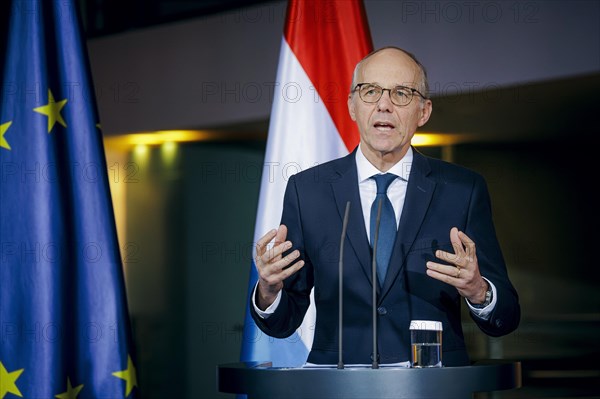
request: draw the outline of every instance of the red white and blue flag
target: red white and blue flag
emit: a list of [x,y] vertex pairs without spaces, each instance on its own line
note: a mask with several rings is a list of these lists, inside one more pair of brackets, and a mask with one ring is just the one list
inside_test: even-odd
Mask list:
[[[282,210],[282,203],[287,181],[291,175],[321,163],[346,155],[355,148],[359,141],[358,129],[348,115],[347,100],[355,65],[373,49],[364,7],[361,0],[318,1],[306,0],[289,0],[280,55],[266,151],[254,237],[254,243],[268,231],[279,226]],[[302,325],[293,336],[286,339],[278,339],[267,336],[257,328],[247,308],[241,354],[241,361],[271,361],[275,367],[289,367],[300,366],[305,363],[312,344],[315,315],[315,308],[311,305]],[[248,306],[252,306],[249,300],[257,280],[256,265],[252,262],[248,293]]]

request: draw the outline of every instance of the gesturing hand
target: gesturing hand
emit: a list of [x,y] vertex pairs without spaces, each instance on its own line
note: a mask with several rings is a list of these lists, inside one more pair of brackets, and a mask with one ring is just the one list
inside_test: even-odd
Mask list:
[[[289,266],[293,262],[298,258],[300,254],[298,250],[293,251],[283,258],[282,254],[293,246],[290,241],[285,241],[287,234],[287,226],[281,225],[278,230],[273,229],[259,239],[256,245],[256,255],[255,262],[259,277],[257,296],[257,305],[261,310],[265,310],[269,305],[273,303],[279,292],[283,287],[283,281],[304,266],[304,261],[301,260]],[[268,245],[274,238],[274,245],[268,250]]]
[[476,254],[476,247],[474,242],[464,233],[453,227],[450,232],[450,238],[455,254],[440,250],[436,250],[436,257],[452,265],[433,262],[431,261],[427,262],[427,275],[431,277],[456,287],[460,295],[468,299],[471,303],[476,304],[485,302],[485,293],[488,288],[488,284],[482,277],[479,270]]

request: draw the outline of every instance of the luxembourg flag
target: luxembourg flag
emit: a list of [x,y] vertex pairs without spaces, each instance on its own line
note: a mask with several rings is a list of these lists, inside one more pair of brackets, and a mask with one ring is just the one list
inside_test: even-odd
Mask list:
[[[360,0],[319,1],[310,0],[289,0],[284,35],[282,41],[262,179],[254,237],[254,243],[267,232],[279,225],[282,212],[282,203],[287,181],[291,175],[318,164],[346,155],[355,148],[359,141],[358,129],[348,115],[347,100],[355,65],[373,49],[364,7]],[[274,367],[297,367],[305,363],[312,344],[315,316],[315,308],[311,305],[302,325],[294,335],[286,339],[272,338],[260,331],[252,319],[247,307],[241,354],[241,361],[271,361]],[[248,292],[248,306],[252,306],[249,300],[258,278],[255,265],[252,261]]]

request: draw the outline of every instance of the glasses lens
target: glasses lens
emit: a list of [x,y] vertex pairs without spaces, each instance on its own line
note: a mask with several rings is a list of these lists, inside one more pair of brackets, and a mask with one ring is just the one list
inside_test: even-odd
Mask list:
[[377,102],[380,98],[382,93],[382,88],[376,85],[370,84],[365,84],[360,87],[359,92],[361,99],[366,102],[371,103]]
[[412,98],[412,91],[408,88],[402,86],[398,86],[391,90],[391,96],[392,102],[398,105],[406,105],[410,103]]

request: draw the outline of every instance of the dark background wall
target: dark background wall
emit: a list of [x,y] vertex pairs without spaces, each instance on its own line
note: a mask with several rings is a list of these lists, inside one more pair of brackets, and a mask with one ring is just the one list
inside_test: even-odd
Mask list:
[[[95,38],[89,41],[89,50],[104,130],[107,134],[162,129],[212,127],[265,120],[269,115],[273,95],[280,95],[282,86],[274,87],[274,82],[287,3],[279,0],[204,16]],[[416,54],[427,67],[433,95],[440,96],[459,93],[463,94],[532,82],[597,73],[600,63],[599,1],[475,1],[471,2],[367,0],[365,6],[375,47],[398,45]]]

